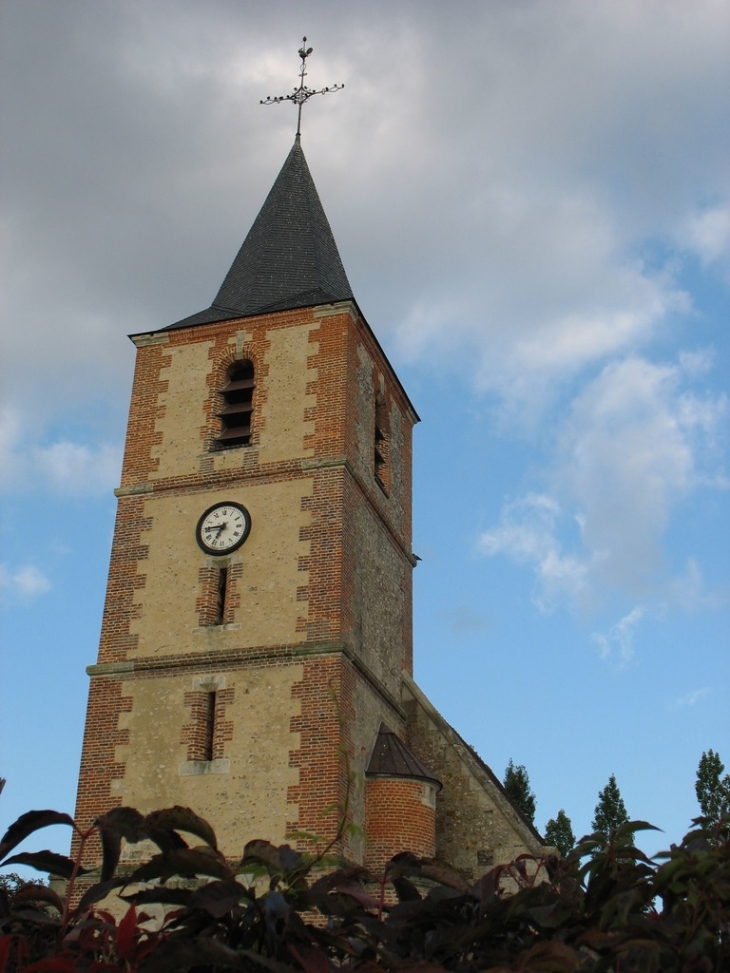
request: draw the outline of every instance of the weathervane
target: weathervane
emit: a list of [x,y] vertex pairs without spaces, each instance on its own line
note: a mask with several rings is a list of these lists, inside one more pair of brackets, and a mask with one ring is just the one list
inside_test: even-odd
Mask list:
[[314,95],[344,89],[344,84],[336,85],[315,90],[309,88],[303,83],[306,76],[306,59],[314,52],[312,47],[306,48],[306,35],[302,42],[302,46],[298,52],[301,59],[300,78],[299,87],[294,89],[292,94],[274,97],[268,96],[265,100],[261,100],[259,104],[268,105],[276,104],[287,100],[292,102],[298,106],[298,113],[296,137],[301,138],[301,125],[302,107],[307,100]]

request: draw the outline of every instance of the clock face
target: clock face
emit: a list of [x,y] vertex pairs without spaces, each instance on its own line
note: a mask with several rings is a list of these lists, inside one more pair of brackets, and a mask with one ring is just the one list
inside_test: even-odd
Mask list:
[[251,526],[251,518],[245,507],[235,502],[217,503],[204,512],[197,523],[196,538],[200,547],[207,553],[215,555],[228,554],[240,547],[248,536]]

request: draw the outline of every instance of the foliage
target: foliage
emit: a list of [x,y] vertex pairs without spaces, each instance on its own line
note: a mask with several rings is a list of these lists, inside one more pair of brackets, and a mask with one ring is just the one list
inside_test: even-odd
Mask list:
[[9,872],[11,873],[0,874],[0,890],[4,892],[8,895],[12,895],[26,886],[38,884],[24,878],[16,872]]
[[536,807],[536,795],[531,791],[529,777],[524,765],[514,765],[511,758],[506,769],[503,784],[509,798],[527,819],[530,823],[534,823]]
[[703,815],[712,823],[717,823],[722,815],[730,813],[730,774],[722,775],[725,768],[718,754],[711,749],[702,754],[697,771],[695,787],[697,798]]
[[615,775],[612,774],[605,788],[599,792],[599,799],[594,812],[594,818],[591,826],[595,832],[601,832],[610,838],[616,833],[617,829],[630,819],[617,784]]
[[571,820],[562,808],[558,813],[557,818],[548,820],[545,830],[545,840],[547,844],[556,848],[562,857],[566,857],[573,848],[575,844],[575,837],[572,829]]
[[[601,973],[706,973],[730,969],[730,819],[723,819],[709,834],[706,822],[654,863],[633,845],[633,833],[652,827],[639,821],[618,826],[612,840],[600,832],[583,839],[565,860],[521,856],[509,865],[499,865],[473,884],[443,864],[401,853],[376,876],[355,865],[323,870],[321,857],[310,859],[288,846],[253,840],[246,845],[240,862],[230,863],[219,853],[211,826],[187,809],[176,807],[143,816],[131,808],[117,808],[100,817],[93,828],[79,834],[81,848],[75,860],[48,852],[9,855],[20,842],[47,824],[72,821],[56,812],[34,811],[20,817],[0,841],[0,860],[57,871],[69,880],[65,899],[45,886],[0,897],[0,973],[109,973],[128,970],[137,973],[212,973],[231,969],[251,973],[482,973],[522,971]],[[126,877],[119,869],[122,840],[133,842],[153,840],[159,852]],[[83,847],[96,831],[104,851],[101,872],[93,883],[79,866]],[[120,919],[99,904],[112,891],[119,893],[127,909]],[[163,920],[151,926],[148,914],[168,911]],[[201,843],[190,848],[183,834]],[[88,886],[75,906],[82,883]]]

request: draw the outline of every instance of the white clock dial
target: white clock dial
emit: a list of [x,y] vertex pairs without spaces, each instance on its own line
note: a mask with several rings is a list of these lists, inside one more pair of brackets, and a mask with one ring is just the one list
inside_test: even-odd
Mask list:
[[199,546],[208,553],[217,555],[230,553],[238,548],[247,538],[251,525],[251,518],[245,507],[235,502],[217,503],[205,511],[198,521],[196,536]]

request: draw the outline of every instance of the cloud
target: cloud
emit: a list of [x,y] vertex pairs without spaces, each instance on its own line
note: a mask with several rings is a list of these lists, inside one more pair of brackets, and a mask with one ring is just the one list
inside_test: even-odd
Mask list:
[[687,247],[696,252],[704,264],[712,264],[727,259],[730,254],[730,206],[719,206],[705,211],[690,218],[685,239]]
[[21,438],[21,425],[19,417],[13,409],[6,407],[0,410],[0,489],[6,490],[19,482],[22,477],[23,459],[18,449]]
[[47,577],[35,566],[27,565],[12,569],[6,564],[0,564],[0,596],[4,603],[17,604],[29,603],[47,592],[51,589],[51,584]]
[[[647,345],[672,315],[689,312],[693,299],[674,265],[648,266],[636,256],[649,244],[672,239],[680,261],[690,252],[716,262],[727,240],[728,189],[722,128],[723,94],[730,86],[724,38],[728,12],[718,3],[645,0],[469,5],[469,26],[434,3],[344,5],[323,0],[312,13],[311,85],[346,81],[346,91],[305,107],[306,153],[359,298],[379,332],[397,345],[399,357],[455,367],[513,411],[537,409],[572,375]],[[52,414],[60,391],[74,404],[121,385],[129,362],[124,333],[159,327],[208,304],[269,188],[294,130],[290,104],[264,110],[258,99],[287,90],[297,68],[295,49],[280,31],[282,5],[176,2],[175,9],[133,1],[96,10],[84,3],[17,5],[8,11],[2,56],[5,140],[3,233],[14,242],[8,250],[4,316],[25,324],[9,334],[7,386],[18,404]],[[32,359],[38,382],[26,382],[26,363]]]
[[583,542],[592,553],[596,580],[638,594],[646,592],[663,568],[661,541],[676,505],[701,485],[725,486],[724,478],[718,469],[717,433],[727,420],[728,402],[723,394],[700,396],[682,386],[682,372],[677,366],[653,363],[637,356],[609,364],[576,395],[560,435],[555,474],[557,484],[581,514]]
[[119,447],[103,444],[97,447],[91,447],[66,441],[60,441],[49,446],[33,450],[32,460],[39,473],[46,476],[54,488],[60,493],[73,495],[105,493],[118,483],[121,460],[121,451]]
[[617,623],[605,634],[596,632],[592,633],[591,639],[598,645],[600,657],[606,661],[616,661],[620,667],[624,667],[632,661],[634,653],[635,630],[646,614],[646,608],[642,606],[636,606]]
[[[311,13],[312,87],[345,81],[345,91],[307,104],[303,144],[358,300],[397,367],[405,360],[482,393],[503,434],[539,431],[558,444],[526,496],[511,499],[480,543],[485,556],[508,556],[535,573],[534,601],[542,610],[592,602],[604,588],[644,604],[664,584],[663,541],[680,503],[700,490],[724,487],[718,457],[725,428],[727,400],[691,386],[712,376],[712,348],[687,349],[675,365],[651,360],[705,314],[702,288],[729,249],[730,195],[723,116],[730,75],[726,46],[728,8],[711,0],[558,0],[551,4],[469,4],[469,27],[442,4],[411,0],[351,5],[322,0]],[[7,400],[11,412],[0,429],[5,483],[30,487],[41,478],[63,493],[95,492],[115,485],[119,461],[108,422],[91,436],[53,429],[60,411],[89,415],[101,400],[122,412],[133,354],[124,334],[158,328],[208,305],[264,198],[294,136],[291,105],[262,109],[258,99],[285,91],[297,75],[296,47],[281,32],[282,3],[260,5],[177,0],[173,18],[167,6],[132,0],[122,5],[16,4],[7,8],[0,59],[3,126],[3,306]]]
[[[724,236],[724,204],[704,213],[696,203],[711,185],[719,197],[727,197],[728,186],[717,132],[711,133],[712,106],[719,109],[716,94],[706,88],[715,72],[728,75],[716,36],[718,10],[702,4],[689,19],[675,6],[671,16],[658,18],[654,4],[591,4],[561,3],[550,12],[534,6],[528,19],[502,7],[479,42],[482,62],[491,66],[486,85],[482,82],[471,149],[449,186],[424,188],[431,205],[414,223],[420,232],[412,247],[427,261],[426,247],[441,246],[440,274],[421,274],[417,296],[403,312],[398,330],[400,355],[468,365],[480,389],[500,397],[509,411],[539,409],[558,385],[589,368],[646,347],[674,317],[689,314],[694,304],[675,251],[648,263],[636,255],[674,241],[680,254],[698,250],[715,255]],[[688,128],[707,126],[712,149],[703,159],[687,140]],[[439,157],[432,160],[435,176],[455,167],[447,146],[435,139]],[[459,73],[469,78],[471,48],[467,41]],[[705,115],[688,107],[701,90],[705,91]],[[689,51],[704,51],[704,66],[692,62]],[[457,107],[451,108],[453,129],[463,116]],[[482,144],[481,132],[495,133]],[[422,185],[416,172],[412,191]]]
[[33,445],[28,442],[29,436],[18,413],[10,407],[0,412],[0,490],[6,492],[50,488],[61,494],[71,496],[93,495],[107,493],[118,484],[122,455],[121,447],[106,444],[90,445],[63,440],[45,445]]
[[[549,473],[544,476],[550,482],[550,492],[532,493],[505,503],[496,526],[482,534],[477,545],[484,556],[504,555],[532,570],[536,583],[534,602],[543,611],[560,604],[585,606],[612,593],[660,602],[669,597],[684,608],[719,605],[721,594],[704,592],[699,564],[690,557],[684,578],[669,578],[664,560],[663,539],[675,509],[691,494],[702,488],[725,489],[729,484],[719,468],[721,431],[726,425],[729,404],[723,394],[699,396],[683,384],[688,374],[711,361],[709,354],[692,360],[692,367],[658,364],[636,356],[613,362],[578,391],[558,431]],[[606,653],[617,647],[621,658],[628,659],[631,647],[630,633],[642,614],[631,613],[608,634],[595,637]]]
[[538,494],[529,494],[523,498],[506,504],[502,511],[498,526],[481,534],[477,549],[486,556],[505,555],[518,563],[529,566],[534,572],[537,584],[533,601],[541,611],[550,611],[558,601],[579,599],[585,594],[589,581],[589,565],[587,557],[564,553],[557,536],[559,524],[562,514],[557,502],[549,496]]
[[708,589],[705,582],[702,571],[696,557],[691,556],[687,560],[684,572],[673,579],[670,586],[670,597],[673,603],[678,604],[684,611],[693,612],[704,610],[718,610],[730,604],[730,587],[726,585]]
[[690,707],[694,706],[704,698],[712,694],[713,693],[713,689],[709,687],[704,687],[699,689],[695,690],[680,698],[676,699],[674,705],[677,707]]
[[707,374],[711,371],[715,358],[714,348],[705,348],[691,351],[681,351],[679,355],[679,364],[682,369],[690,379],[697,379]]
[[[630,254],[631,242],[622,237],[606,201],[597,197],[578,201],[573,187],[518,184],[503,190],[504,195],[520,198],[517,215],[503,212],[506,205],[498,190],[478,223],[471,214],[466,234],[472,251],[459,254],[458,269],[448,256],[439,278],[424,281],[403,316],[396,335],[400,356],[412,361],[430,359],[468,369],[478,390],[496,396],[511,415],[541,411],[555,389],[594,366],[648,345],[673,314],[689,312],[693,301],[668,268],[649,270]],[[529,268],[529,276],[521,278],[518,268]]]

